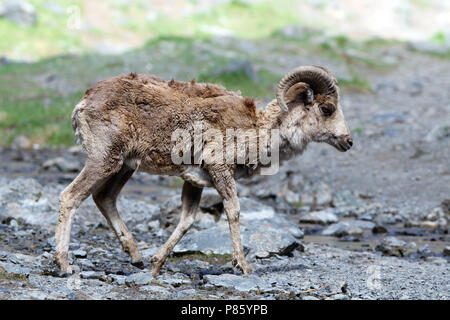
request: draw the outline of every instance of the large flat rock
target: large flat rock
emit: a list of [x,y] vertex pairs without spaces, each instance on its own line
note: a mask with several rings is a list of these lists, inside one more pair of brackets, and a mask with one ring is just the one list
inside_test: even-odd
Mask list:
[[[248,198],[240,198],[241,209],[240,222],[241,238],[244,248],[248,249],[251,256],[262,257],[266,257],[272,254],[289,254],[289,250],[294,248],[299,238],[303,236],[302,232],[298,227],[283,216],[278,214],[270,207]],[[224,214],[216,225],[210,228],[198,231],[194,231],[187,234],[177,245],[173,251],[177,253],[188,252],[201,252],[205,254],[232,254],[229,227]]]

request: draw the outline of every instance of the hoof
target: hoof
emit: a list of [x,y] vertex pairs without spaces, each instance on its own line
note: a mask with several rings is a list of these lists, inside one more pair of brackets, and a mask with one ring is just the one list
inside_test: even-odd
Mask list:
[[151,269],[151,272],[152,276],[156,278],[157,277],[160,275],[160,268],[155,268],[155,267]]
[[70,277],[73,273],[72,266],[65,264],[61,266],[61,265],[57,263],[57,266],[58,264],[60,271],[59,269],[58,275],[61,277]]
[[253,268],[248,262],[244,260],[244,261],[239,262],[235,261],[232,262],[232,265],[236,268],[240,270],[243,274],[249,274],[253,272]]
[[143,268],[144,270],[145,266],[143,262],[144,261],[138,261],[136,262],[131,262],[131,264],[135,267],[136,267],[142,270]]
[[59,275],[59,277],[64,278],[68,278],[73,275],[71,274],[73,273],[64,273],[60,272]]
[[73,275],[73,271],[71,266],[67,266],[69,267],[61,268],[58,274],[58,276],[63,278],[67,278]]

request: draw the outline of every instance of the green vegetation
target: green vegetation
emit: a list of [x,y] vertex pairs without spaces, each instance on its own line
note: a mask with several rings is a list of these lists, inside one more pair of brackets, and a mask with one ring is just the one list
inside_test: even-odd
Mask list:
[[446,35],[442,32],[437,32],[432,36],[431,41],[438,44],[443,45],[447,43],[447,39]]
[[[292,44],[287,40],[276,38],[259,40],[270,43],[272,51],[265,53],[243,51],[233,43],[227,44],[218,43],[214,38],[200,40],[186,37],[162,36],[147,43],[142,47],[120,55],[103,56],[95,54],[58,56],[33,63],[16,63],[0,66],[0,123],[0,145],[9,146],[16,136],[24,135],[33,143],[52,145],[70,145],[75,142],[70,119],[73,108],[83,95],[83,92],[95,82],[116,75],[133,71],[140,73],[153,73],[168,79],[172,76],[176,79],[185,81],[195,78],[201,82],[209,82],[221,84],[230,90],[240,90],[244,96],[269,99],[273,97],[275,86],[283,74],[274,72],[269,68],[272,64],[271,58],[273,54],[289,57],[295,57],[300,49],[306,55],[320,55],[345,63],[348,67],[349,72],[347,77],[338,79],[342,88],[371,91],[370,83],[355,70],[361,66],[353,60],[344,59],[333,50],[323,50],[321,45]],[[247,61],[254,66],[254,77],[250,77],[244,70],[227,71],[225,67],[232,59]],[[347,42],[343,37],[339,39],[340,46]],[[232,53],[233,58],[228,58],[225,53]],[[292,53],[284,48],[294,48]],[[259,44],[257,39],[255,45]]]
[[[236,1],[211,6],[204,10],[196,10],[183,15],[166,13],[158,8],[149,8],[148,1],[134,1],[129,4],[122,1],[101,2],[82,0],[52,0],[58,9],[48,9],[48,2],[31,0],[38,12],[38,24],[32,27],[22,27],[0,18],[0,54],[15,59],[39,59],[31,63],[11,63],[0,65],[0,146],[9,146],[16,136],[23,135],[33,143],[55,146],[73,144],[75,140],[70,123],[71,112],[85,90],[98,81],[115,75],[132,72],[156,74],[166,79],[174,78],[185,81],[195,78],[199,81],[223,84],[228,90],[240,90],[243,95],[268,100],[274,97],[275,85],[286,71],[286,66],[307,61],[306,57],[313,57],[338,65],[342,71],[338,76],[341,88],[366,92],[371,92],[371,85],[364,74],[369,69],[384,71],[395,66],[396,59],[385,59],[385,49],[404,45],[404,43],[376,38],[359,42],[344,35],[328,35],[322,30],[303,27],[293,0],[252,2]],[[131,38],[134,49],[115,55],[101,55],[93,51],[96,45],[105,39],[121,41],[124,37]],[[68,28],[68,19],[71,12],[71,5],[80,9],[85,28],[74,29]],[[247,61],[252,65],[252,73],[242,69],[228,70],[227,66],[232,60]],[[88,14],[97,10],[103,12],[106,16],[100,20]],[[438,33],[432,38],[435,43],[447,40],[443,33]],[[285,26],[293,26],[287,32]]]
[[359,75],[355,73],[349,79],[345,78],[338,78],[339,85],[344,88],[353,89],[360,90],[358,91],[371,92],[372,88],[369,82],[365,79]]
[[[108,38],[111,43],[121,43],[125,37],[137,46],[141,45],[148,39],[156,39],[162,36],[177,37],[194,37],[198,39],[207,38],[217,35],[228,35],[243,38],[261,38],[270,36],[274,31],[288,24],[298,23],[299,17],[294,9],[296,5],[294,0],[267,1],[251,3],[233,1],[216,5],[211,5],[206,11],[200,8],[209,5],[205,3],[193,10],[191,6],[196,4],[195,0],[184,3],[186,14],[178,14],[174,12],[169,12],[144,0],[138,0],[127,2],[116,0],[103,2],[87,0],[51,0],[52,5],[45,1],[37,0],[29,0],[35,7],[38,14],[38,20],[35,26],[24,27],[0,18],[0,53],[21,60],[27,60],[68,53],[77,54],[89,52],[99,44],[104,38]],[[79,12],[80,21],[87,27],[79,28],[73,28],[73,22]],[[100,20],[97,14],[89,14],[100,10],[104,15]]]
[[305,205],[301,202],[294,202],[291,204],[298,208],[300,208],[304,206]]
[[70,117],[74,105],[82,98],[82,92],[77,92],[65,97],[49,94],[43,94],[38,97],[24,98],[24,100],[7,103],[2,103],[0,114],[0,130],[3,134],[0,137],[0,145],[6,145],[10,144],[15,136],[20,135],[24,135],[28,137],[32,143],[47,143],[51,145],[72,144],[75,139],[71,126]]
[[61,13],[57,14],[47,9],[45,5],[45,1],[35,0],[29,0],[35,7],[38,14],[38,23],[34,26],[21,26],[9,21],[5,19],[0,19],[0,56],[4,54],[9,57],[22,60],[23,59],[29,60],[69,52],[80,52],[85,49],[80,35],[67,27],[68,15],[66,9],[73,5],[80,5],[80,1],[75,1],[53,0],[57,5],[61,6]]
[[230,90],[236,91],[240,90],[244,96],[259,97],[270,96],[274,91],[274,87],[281,77],[266,70],[261,70],[258,74],[258,80],[256,81],[252,80],[245,72],[241,71],[220,74],[216,76],[212,76],[208,74],[201,74],[198,78],[198,82],[208,82],[220,84]]

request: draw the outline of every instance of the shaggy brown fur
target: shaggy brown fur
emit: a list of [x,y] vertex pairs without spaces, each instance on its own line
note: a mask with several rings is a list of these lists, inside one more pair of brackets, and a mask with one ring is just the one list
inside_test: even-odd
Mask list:
[[[310,141],[327,142],[343,152],[351,147],[351,139],[336,95],[330,96],[314,94],[307,83],[299,82],[286,91],[286,100],[289,108],[288,112],[283,112],[274,99],[263,111],[257,109],[253,98],[247,98],[216,84],[189,82],[165,81],[155,76],[131,73],[100,81],[88,90],[72,113],[72,127],[88,155],[86,164],[80,174],[62,193],[60,199],[60,214],[56,236],[56,247],[55,258],[63,273],[70,273],[71,269],[68,263],[68,251],[72,221],[76,209],[86,197],[92,194],[95,202],[120,241],[124,250],[130,254],[132,265],[143,268],[142,257],[132,236],[121,219],[116,207],[117,196],[135,170],[158,174],[178,175],[185,180],[182,192],[183,207],[179,223],[170,238],[152,259],[152,273],[156,275],[173,248],[193,223],[203,187],[212,186],[216,188],[223,200],[231,234],[233,254],[232,263],[248,274],[252,269],[245,258],[239,233],[239,202],[236,189],[235,178],[253,174],[261,165],[258,158],[257,163],[241,165],[234,163],[227,164],[216,162],[214,157],[199,164],[174,164],[171,155],[175,143],[172,139],[172,133],[182,128],[192,134],[194,123],[202,123],[203,130],[212,129],[220,131],[225,138],[227,129],[255,129],[259,138],[263,138],[264,129],[279,129],[281,142],[280,149],[281,158],[286,159],[302,152]],[[333,104],[333,114],[324,115],[324,104]],[[205,139],[202,143],[204,147],[216,143],[213,139]],[[237,149],[247,149],[249,145],[236,145]]]

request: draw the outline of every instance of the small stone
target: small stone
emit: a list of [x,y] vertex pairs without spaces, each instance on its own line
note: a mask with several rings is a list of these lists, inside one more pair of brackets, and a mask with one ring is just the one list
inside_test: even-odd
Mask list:
[[301,203],[301,198],[299,194],[290,190],[286,188],[283,192],[282,195],[285,200],[290,204],[296,205],[295,204]]
[[230,274],[223,274],[221,275],[205,275],[204,278],[206,281],[218,287],[233,288],[238,291],[248,292],[253,291],[261,291],[272,290],[271,285],[259,277],[255,276],[256,275],[241,276]]
[[387,231],[387,230],[384,226],[378,225],[374,227],[373,226],[372,232],[375,234],[386,233]]
[[112,275],[108,275],[112,278],[112,283],[115,284],[120,285],[124,285],[126,283],[127,277],[122,275],[120,275],[110,274]]
[[315,196],[315,205],[319,207],[322,207],[330,205],[332,203],[333,199],[332,195],[329,189],[328,185],[324,184],[325,183],[320,183],[316,191]]
[[159,284],[166,285],[170,285],[174,287],[178,287],[183,284],[190,284],[191,282],[187,276],[181,273],[177,272],[177,273],[170,275],[171,276],[162,275],[157,278],[156,281]]
[[450,246],[448,246],[444,248],[443,251],[443,255],[446,256],[450,256]]
[[437,141],[442,140],[446,138],[450,137],[450,133],[449,126],[436,126],[425,136],[424,140],[427,142]]
[[317,211],[306,213],[300,215],[300,223],[311,223],[320,224],[324,225],[338,222],[338,218],[330,209],[326,209],[326,210]]
[[146,233],[148,230],[148,226],[146,224],[142,223],[138,224],[134,227],[134,229],[135,231],[139,233]]
[[441,207],[437,207],[432,210],[431,211],[429,214],[427,214],[425,219],[431,221],[436,221],[444,217],[445,217],[444,209],[440,206]]
[[95,266],[90,260],[86,259],[81,259],[76,262],[81,266],[79,267],[84,267],[86,269],[94,269],[95,267]]
[[182,290],[178,292],[177,293],[177,298],[180,299],[186,298],[191,296],[195,296],[197,295],[197,291],[194,289],[184,289],[186,290]]
[[11,220],[9,223],[9,226],[16,232],[17,232],[19,228],[19,225],[17,221],[18,220],[12,219]]
[[106,274],[102,271],[83,271],[81,272],[80,273],[80,277],[83,279],[99,279]]
[[4,2],[0,4],[0,16],[17,24],[23,26],[31,26],[36,24],[37,18],[37,14],[35,9],[33,5],[27,1],[11,0]]
[[32,144],[29,139],[22,135],[18,135],[20,136],[16,136],[13,140],[11,146],[14,149],[30,149],[32,146]]
[[73,254],[76,258],[86,258],[87,256],[87,252],[83,250],[75,250],[74,249]]
[[375,225],[373,222],[358,220],[351,220],[347,221],[342,221],[338,223],[330,225],[322,231],[322,235],[327,236],[335,236],[339,237],[346,236],[350,236],[359,237],[363,235],[363,230],[372,230]]
[[160,228],[160,222],[158,220],[155,220],[148,222],[147,227],[148,225],[148,229],[152,231],[159,230]]
[[127,284],[142,285],[146,285],[149,283],[153,280],[153,277],[151,273],[145,272],[141,272],[139,273],[135,273],[127,277],[126,282]]
[[376,246],[375,250],[377,251],[381,251],[384,255],[395,256],[403,257],[404,253],[404,248],[406,244],[405,242],[394,237],[385,237],[387,238],[383,239],[381,243]]
[[30,276],[31,270],[30,268],[22,267],[13,263],[6,263],[2,265],[3,269],[8,273],[16,275]]
[[46,260],[52,260],[54,256],[50,253],[48,252],[44,252],[40,255],[40,259],[45,261]]
[[425,261],[430,262],[436,265],[447,265],[448,263],[446,258],[433,256],[430,256],[425,258]]
[[303,295],[302,300],[320,300],[320,299],[314,296],[309,295],[308,296],[304,296]]
[[421,258],[425,258],[433,255],[433,253],[428,245],[425,245],[418,248],[417,252],[420,256]]
[[439,225],[434,221],[421,221],[419,224],[420,227],[425,228],[434,229],[438,229]]
[[380,225],[391,225],[397,223],[397,217],[392,214],[388,213],[380,213],[382,214],[378,214],[375,219],[375,222]]
[[347,295],[343,294],[337,294],[333,296],[333,299],[338,300],[349,300],[349,297]]
[[71,161],[62,157],[57,157],[57,158],[46,160],[42,165],[43,170],[47,170],[53,167],[57,168],[59,171],[64,172],[78,172],[80,169],[80,164],[76,161]]
[[420,225],[420,221],[413,219],[409,219],[405,222],[404,227],[407,228],[412,228],[419,227]]
[[163,294],[168,294],[169,292],[169,290],[168,289],[161,286],[155,285],[144,285],[146,286],[142,286],[138,289],[147,292]]
[[314,197],[313,195],[306,193],[305,193],[301,195],[300,199],[300,203],[304,206],[313,206],[315,202]]
[[288,228],[288,230],[294,237],[298,239],[302,239],[304,236],[304,230],[302,228],[296,227],[290,227],[292,228]]

